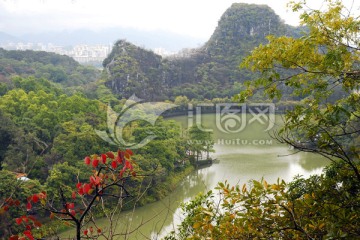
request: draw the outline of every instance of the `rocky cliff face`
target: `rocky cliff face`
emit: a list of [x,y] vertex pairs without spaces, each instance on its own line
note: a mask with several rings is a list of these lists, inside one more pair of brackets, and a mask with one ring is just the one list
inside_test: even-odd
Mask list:
[[248,55],[253,48],[267,41],[265,37],[270,34],[275,35],[299,35],[299,29],[285,25],[272,9],[265,5],[234,3],[223,15],[219,21],[218,25],[208,42],[200,48],[184,51],[176,56],[164,58],[150,51],[143,49],[123,40],[117,42],[108,58],[103,63],[106,73],[107,80],[106,85],[121,97],[127,98],[133,94],[147,100],[162,100],[172,98],[178,95],[185,95],[189,98],[195,98],[199,99],[231,96],[236,93],[239,83],[254,78],[249,72],[243,69],[239,69],[239,65],[243,58]]
[[[166,86],[165,80],[162,76],[164,72],[163,67],[162,58],[150,51],[138,47],[132,44],[122,40],[116,42],[110,55],[103,62],[107,75],[108,80],[105,84],[116,93],[124,97],[128,97],[135,93],[140,97],[143,97],[147,99],[154,99],[158,95],[165,91],[164,86]],[[166,96],[160,96],[161,98]]]

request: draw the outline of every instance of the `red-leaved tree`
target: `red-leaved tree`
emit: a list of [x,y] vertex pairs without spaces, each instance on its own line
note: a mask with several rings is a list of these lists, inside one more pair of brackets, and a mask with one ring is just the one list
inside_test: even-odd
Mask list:
[[101,236],[105,236],[104,230],[97,226],[93,217],[93,211],[98,207],[105,208],[105,199],[113,199],[112,202],[117,202],[122,199],[131,197],[125,186],[126,181],[137,176],[134,167],[134,162],[131,158],[133,152],[128,149],[124,151],[119,150],[117,153],[109,152],[99,155],[87,156],[84,160],[85,164],[90,167],[91,176],[87,182],[80,182],[74,183],[73,191],[69,194],[61,188],[59,190],[59,197],[55,200],[44,192],[38,193],[28,197],[24,205],[19,199],[7,198],[2,208],[3,212],[13,208],[26,208],[26,214],[15,218],[16,224],[23,229],[20,233],[12,235],[9,239],[14,240],[28,239],[33,240],[34,236],[33,230],[41,228],[42,224],[36,217],[38,211],[44,211],[50,215],[50,219],[58,219],[72,223],[76,230],[76,239],[96,239]]

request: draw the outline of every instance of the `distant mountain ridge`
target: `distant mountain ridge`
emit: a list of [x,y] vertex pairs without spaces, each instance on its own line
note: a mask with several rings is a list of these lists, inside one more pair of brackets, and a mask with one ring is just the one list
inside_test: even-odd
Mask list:
[[234,3],[222,16],[215,31],[209,40],[201,47],[183,52],[175,57],[163,58],[150,51],[143,49],[123,40],[118,41],[114,46],[111,53],[103,63],[107,80],[105,84],[116,94],[121,98],[127,98],[134,94],[146,100],[159,100],[172,99],[176,96],[184,95],[189,98],[206,99],[221,97],[230,97],[239,92],[242,83],[246,80],[253,79],[253,74],[246,70],[238,68],[242,60],[252,49],[262,43],[267,43],[265,36],[269,34],[278,35],[300,36],[303,29],[286,25],[272,9],[266,5],[262,5],[239,3]]
[[26,34],[19,36],[13,36],[9,34],[0,32],[0,43],[17,42],[50,43],[66,46],[71,46],[79,44],[87,44],[91,45],[98,44],[105,44],[103,45],[113,44],[118,39],[124,39],[138,45],[148,49],[163,48],[169,51],[175,52],[187,47],[195,47],[206,42],[202,39],[193,38],[187,36],[160,30],[147,31],[129,28],[124,28],[119,27],[115,28],[108,28],[97,31],[82,29],[71,31],[33,33],[31,34]]

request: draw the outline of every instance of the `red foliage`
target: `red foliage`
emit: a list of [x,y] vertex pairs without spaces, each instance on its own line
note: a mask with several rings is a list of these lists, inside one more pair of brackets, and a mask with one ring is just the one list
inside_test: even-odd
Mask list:
[[133,154],[133,153],[131,149],[126,149],[125,152],[129,154],[131,157]]
[[88,194],[88,192],[89,192],[91,188],[90,184],[84,184],[83,188],[83,192],[84,194]]
[[106,164],[107,157],[106,154],[102,154],[101,157],[103,165],[104,164]]
[[116,161],[112,161],[111,165],[113,169],[116,169],[117,167],[117,162]]
[[31,240],[34,240],[34,236],[33,238],[32,233],[30,230],[27,230],[23,232],[24,235]]
[[67,209],[73,209],[75,207],[74,203],[67,203],[66,206]]
[[120,178],[122,178],[125,171],[123,168],[122,170],[120,170],[119,174]]
[[26,206],[26,210],[29,211],[31,210],[32,206],[30,202],[28,202]]
[[33,195],[31,200],[35,203],[37,203],[39,200],[39,196],[36,194]]
[[125,163],[125,167],[131,170],[133,170],[133,168],[132,164],[128,161],[126,159]]
[[88,165],[92,162],[91,161],[90,157],[85,157],[84,162],[86,162],[84,163]]
[[102,180],[100,177],[96,176],[91,176],[90,178],[90,182],[91,184],[96,186],[100,185],[100,184]]
[[22,222],[22,218],[16,218],[15,220],[18,225],[20,225]]
[[107,152],[106,154],[110,159],[114,159],[115,157],[113,153],[114,152]]
[[80,195],[84,195],[84,191],[82,187],[78,189],[78,194]]
[[122,158],[118,155],[116,158],[116,162],[120,163],[118,164],[123,164],[123,162]]
[[92,163],[93,167],[96,168],[98,166],[99,162],[99,160],[98,159],[94,159]]

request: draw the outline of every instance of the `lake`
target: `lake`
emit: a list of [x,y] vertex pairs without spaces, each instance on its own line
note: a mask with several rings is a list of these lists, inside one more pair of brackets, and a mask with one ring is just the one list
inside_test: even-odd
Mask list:
[[[218,182],[227,180],[232,184],[243,184],[252,179],[259,180],[263,178],[269,183],[275,182],[279,178],[287,181],[292,180],[294,176],[299,175],[307,176],[320,173],[325,165],[329,163],[325,158],[309,153],[296,153],[286,145],[277,143],[269,134],[278,128],[282,121],[280,115],[276,115],[271,123],[263,119],[254,119],[249,113],[241,119],[232,119],[224,120],[215,114],[205,114],[191,117],[184,116],[171,117],[185,129],[190,124],[200,123],[208,130],[212,130],[213,137],[215,142],[215,152],[210,155],[220,161],[208,167],[196,170],[186,177],[170,195],[162,200],[131,211],[123,212],[119,220],[119,232],[135,231],[130,235],[123,235],[117,239],[160,239],[168,232],[172,230],[180,223],[182,216],[179,206],[183,202],[188,201],[201,192],[205,192],[215,187]],[[105,227],[108,222],[104,219],[97,222]],[[61,235],[64,237],[70,233],[68,232]]]

